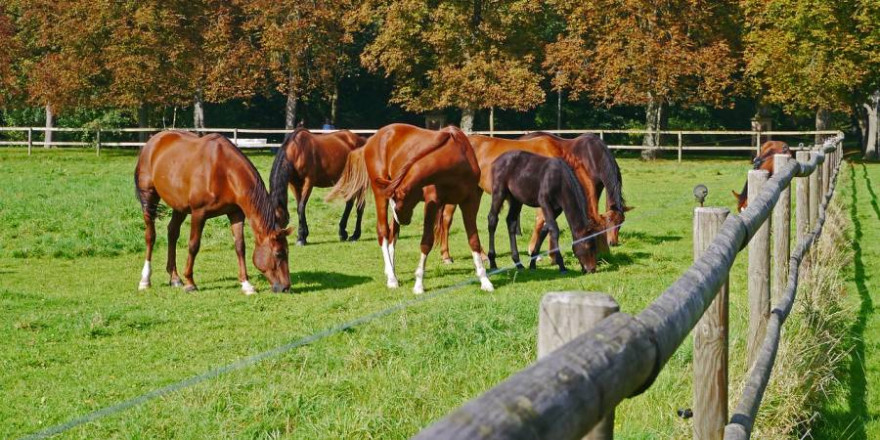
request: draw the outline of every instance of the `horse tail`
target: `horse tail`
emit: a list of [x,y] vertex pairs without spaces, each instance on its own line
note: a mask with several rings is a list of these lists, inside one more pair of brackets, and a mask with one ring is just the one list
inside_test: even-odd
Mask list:
[[293,165],[287,158],[287,150],[291,144],[298,146],[297,136],[305,130],[301,128],[297,129],[286,135],[281,145],[276,154],[270,175],[270,201],[278,216],[278,223],[284,227],[288,226],[289,220],[287,188],[292,176],[295,171]]
[[370,182],[364,157],[364,148],[359,148],[348,154],[345,166],[339,179],[328,195],[325,198],[326,202],[341,198],[346,201],[355,200],[359,209],[364,205],[366,198],[366,191],[370,186]]
[[[382,190],[386,196],[392,195],[400,185],[413,165],[425,157],[429,154],[445,145],[447,141],[455,136],[455,131],[461,131],[456,128],[454,130],[442,131],[438,140],[424,148],[406,162],[401,168],[397,176],[390,181],[382,179],[376,183],[386,187]],[[470,146],[469,141],[466,145]]]

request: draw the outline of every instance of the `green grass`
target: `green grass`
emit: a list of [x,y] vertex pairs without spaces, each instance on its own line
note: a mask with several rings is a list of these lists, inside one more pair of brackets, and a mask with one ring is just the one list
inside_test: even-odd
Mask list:
[[875,304],[879,302],[876,276],[880,271],[880,209],[876,186],[880,181],[880,166],[873,164],[854,163],[842,170],[843,178],[840,186],[841,196],[847,203],[848,214],[853,226],[852,237],[854,253],[853,262],[845,273],[849,297],[848,302],[857,309],[857,319],[851,324],[848,341],[849,353],[845,368],[838,377],[837,386],[830,390],[828,399],[819,410],[814,435],[817,439],[871,439],[880,438],[880,315],[876,314]]
[[[374,237],[374,208],[369,204],[360,243],[338,243],[335,230],[342,207],[322,202],[326,190],[316,191],[308,208],[312,245],[291,248],[290,263],[294,294],[270,294],[267,283],[252,266],[248,270],[260,294],[246,298],[239,291],[234,250],[226,219],[209,220],[194,273],[201,290],[193,295],[165,286],[166,216],[159,221],[152,290],[140,293],[136,289],[143,260],[143,224],[132,186],[135,152],[106,151],[99,157],[88,151],[37,151],[29,158],[23,150],[0,150],[0,386],[5,401],[0,406],[0,439],[23,436],[269,349],[414,297],[411,292],[421,227],[406,226],[396,252],[400,290],[385,288],[380,251]],[[534,361],[538,302],[545,292],[556,290],[602,291],[613,295],[626,313],[638,313],[691,264],[692,186],[702,182],[710,188],[708,204],[733,207],[730,189],[740,189],[749,163],[742,159],[641,162],[622,158],[626,197],[634,209],[620,233],[622,245],[593,275],[561,275],[545,261],[536,272],[508,272],[492,278],[497,290],[489,295],[471,285],[253,365],[67,431],[66,438],[405,438]],[[617,438],[629,439],[689,437],[690,421],[677,418],[675,409],[691,406],[691,341],[685,341],[649,392],[626,402],[617,410]],[[731,272],[731,379],[735,385],[744,372],[746,285],[743,253]],[[459,219],[450,242],[455,264],[443,266],[436,252],[431,255],[424,284],[429,293],[473,276],[473,267]],[[262,153],[250,156],[267,179],[272,157]],[[509,263],[505,232],[500,231],[499,262]],[[484,243],[487,197],[479,221]],[[183,228],[179,254],[184,253],[188,223]],[[524,224],[532,224],[533,213],[524,211]],[[569,253],[566,264],[577,264]]]

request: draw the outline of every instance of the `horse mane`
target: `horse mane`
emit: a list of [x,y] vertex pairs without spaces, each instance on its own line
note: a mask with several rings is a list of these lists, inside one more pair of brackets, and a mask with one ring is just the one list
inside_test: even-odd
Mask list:
[[270,200],[268,191],[259,172],[249,158],[225,136],[221,134],[211,134],[203,137],[203,139],[219,141],[220,144],[228,147],[238,158],[242,160],[254,178],[254,185],[248,189],[248,196],[259,215],[259,220],[263,229],[267,231],[278,229],[278,225],[275,218],[274,212],[274,208]]
[[292,132],[287,134],[276,154],[270,175],[270,200],[273,206],[279,208],[277,211],[281,216],[278,220],[281,225],[286,226],[289,222],[287,187],[294,171],[293,165],[287,158],[286,151],[290,143],[295,142],[298,135],[306,130],[302,128],[297,128]]
[[[577,178],[572,168],[565,164],[563,173],[564,182],[569,189],[569,191],[574,193],[576,209],[576,214],[572,216],[572,219],[583,220],[581,219],[586,219],[586,224],[582,225],[584,230],[578,232],[588,233],[589,229],[589,224],[591,220],[585,213],[587,212],[587,203],[581,183]],[[571,225],[573,236],[574,234],[575,225]],[[582,237],[572,237],[576,239]]]
[[389,181],[383,179],[377,182],[381,185],[386,185],[382,192],[387,196],[391,196],[402,183],[408,172],[415,163],[427,156],[427,155],[440,148],[451,138],[455,136],[455,132],[445,131],[441,131],[441,136],[438,142],[436,142],[424,148],[406,162],[401,168],[396,177]]
[[579,136],[575,139],[576,143],[576,147],[587,148],[596,147],[602,149],[600,168],[600,177],[605,187],[606,193],[606,197],[612,200],[612,208],[616,207],[616,211],[623,212],[627,210],[626,202],[623,196],[622,183],[622,174],[618,164],[607,145],[597,135],[587,133]]
[[564,141],[569,139],[559,136],[555,134],[543,131],[536,131],[529,133],[525,134],[517,138],[519,140],[527,140],[536,138],[541,137],[547,137],[556,140],[562,140]]

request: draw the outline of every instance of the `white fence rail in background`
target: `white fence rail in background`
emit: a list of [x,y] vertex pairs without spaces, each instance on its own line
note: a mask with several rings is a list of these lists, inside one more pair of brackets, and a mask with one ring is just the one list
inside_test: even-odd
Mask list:
[[[835,136],[842,133],[838,131],[762,131],[672,130],[653,132],[646,130],[579,129],[575,130],[540,130],[562,136],[571,136],[586,133],[593,133],[609,143],[609,148],[617,150],[642,150],[651,148],[641,145],[641,137],[649,133],[659,134],[662,141],[671,139],[673,143],[667,143],[658,147],[661,151],[676,152],[680,161],[684,152],[695,151],[739,152],[746,151],[758,151],[762,143],[770,139],[787,140],[793,146],[803,142],[809,144],[814,142],[804,142],[804,137],[825,136]],[[44,135],[47,130],[43,127],[0,127],[0,146],[28,146],[29,153],[34,146],[51,147],[94,147],[99,154],[102,147],[126,148],[143,146],[144,141],[114,141],[110,139],[134,133],[154,134],[165,129],[155,128],[98,129],[57,127],[48,129],[52,132],[77,133],[91,137],[90,141],[42,141],[36,138]],[[269,142],[265,135],[283,135],[292,131],[287,129],[207,128],[202,129],[180,128],[180,130],[219,133],[226,135],[241,148],[267,148],[280,147],[280,142]],[[473,134],[506,137],[513,137],[531,133],[537,130],[494,130],[490,131],[474,131]],[[368,135],[375,133],[377,129],[349,129],[354,133]],[[16,139],[3,139],[5,133],[19,133]],[[327,133],[338,130],[309,129],[315,133]],[[705,136],[714,136],[713,140],[706,140]]]

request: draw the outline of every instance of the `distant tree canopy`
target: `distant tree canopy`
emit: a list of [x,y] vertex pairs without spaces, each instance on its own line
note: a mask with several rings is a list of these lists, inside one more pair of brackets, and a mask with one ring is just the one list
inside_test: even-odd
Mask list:
[[[865,134],[871,132],[869,117],[880,99],[880,4],[875,0],[661,0],[339,0],[7,0],[0,5],[0,106],[8,112],[24,108],[46,108],[47,114],[122,109],[143,119],[162,117],[169,108],[200,113],[203,104],[240,106],[255,115],[253,106],[268,106],[290,128],[307,115],[315,127],[315,113],[335,123],[340,105],[347,119],[360,108],[371,110],[363,120],[413,119],[413,113],[446,112],[467,128],[473,127],[481,110],[495,109],[511,124],[537,124],[560,107],[570,126],[597,120],[610,112],[624,115],[621,123],[661,128],[670,112],[682,114],[692,108],[710,109],[768,104],[793,115],[823,111],[852,116]],[[722,121],[714,124],[742,126],[748,121]],[[585,118],[583,108],[599,116]]]

